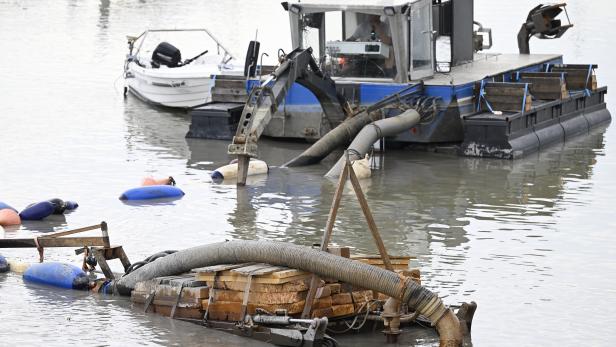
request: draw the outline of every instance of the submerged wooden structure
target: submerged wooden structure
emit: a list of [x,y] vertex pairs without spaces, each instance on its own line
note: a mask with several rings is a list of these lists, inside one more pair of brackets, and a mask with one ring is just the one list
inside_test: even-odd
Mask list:
[[[163,277],[138,283],[131,295],[132,302],[144,305],[145,310],[176,318],[199,319],[225,321],[244,321],[246,314],[251,315],[267,313],[300,318],[306,305],[312,274],[304,271],[261,263],[245,263],[243,264],[224,264],[195,269],[191,272],[183,275]],[[384,303],[389,297],[383,294],[367,290],[329,279],[319,280],[311,306],[309,318],[337,318],[350,317],[373,310]],[[410,257],[392,257],[391,260],[399,275],[420,283],[420,269],[408,269]],[[375,256],[353,256],[354,261],[384,267],[383,261]],[[349,255],[348,248],[342,248]]]

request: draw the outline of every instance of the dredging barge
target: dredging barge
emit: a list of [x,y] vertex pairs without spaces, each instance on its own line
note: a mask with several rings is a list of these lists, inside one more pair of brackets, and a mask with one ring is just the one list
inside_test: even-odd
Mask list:
[[[279,50],[279,66],[269,67],[259,64],[259,43],[253,40],[249,48],[243,77],[215,76],[211,102],[192,110],[192,123],[187,137],[233,140],[228,153],[238,156],[240,174],[250,158],[258,155],[257,142],[261,135],[277,138],[296,138],[319,141],[288,166],[312,164],[319,161],[340,146],[351,142],[362,128],[375,120],[393,118],[410,109],[417,111],[419,117],[407,117],[404,124],[387,133],[377,128],[378,137],[387,137],[388,144],[427,148],[439,152],[454,152],[458,155],[513,159],[586,132],[591,128],[611,120],[605,101],[606,87],[598,87],[594,64],[565,64],[562,55],[530,54],[529,38],[551,39],[560,37],[573,25],[556,18],[566,11],[566,4],[540,5],[531,10],[518,35],[519,54],[480,53],[492,45],[491,31],[473,20],[473,0],[356,1],[351,4],[317,0],[282,3],[289,16],[293,50],[287,54]],[[449,53],[449,59],[437,61],[437,50]],[[364,153],[358,153],[355,159],[363,157]]]

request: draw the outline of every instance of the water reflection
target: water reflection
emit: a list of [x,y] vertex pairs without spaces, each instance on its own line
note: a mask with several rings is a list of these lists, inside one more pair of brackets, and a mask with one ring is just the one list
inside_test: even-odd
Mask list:
[[187,131],[189,123],[189,119],[185,112],[158,108],[154,108],[129,94],[125,101],[124,116],[126,127],[126,133],[125,137],[127,152],[136,158],[148,151],[158,159],[180,158],[184,159],[188,157],[189,153],[184,136]]
[[99,28],[101,31],[101,33],[106,33],[109,22],[110,8],[111,0],[100,0],[99,9],[99,20],[98,24]]

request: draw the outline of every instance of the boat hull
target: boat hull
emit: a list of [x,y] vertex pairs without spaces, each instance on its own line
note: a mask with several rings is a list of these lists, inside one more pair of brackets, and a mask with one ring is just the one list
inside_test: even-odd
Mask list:
[[129,91],[136,96],[144,101],[161,106],[177,108],[190,108],[210,101],[211,95],[212,80],[210,76],[190,77],[156,76],[151,74],[147,74],[135,69],[129,70],[130,74],[126,79],[126,85]]

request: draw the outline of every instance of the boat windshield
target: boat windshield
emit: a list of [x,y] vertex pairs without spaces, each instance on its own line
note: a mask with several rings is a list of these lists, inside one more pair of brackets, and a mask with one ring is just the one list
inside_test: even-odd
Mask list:
[[[136,48],[134,55],[138,60],[141,65],[149,67],[152,63],[152,54],[161,42],[167,42],[179,50],[182,62],[195,58],[191,63],[191,65],[228,63],[234,57],[227,51],[224,46],[205,29],[176,29],[170,30],[162,29],[160,30],[149,30],[143,33],[134,44]],[[201,54],[206,51],[207,53]]]
[[396,67],[389,20],[386,16],[365,13],[345,11],[333,11],[313,14],[304,19],[305,26],[303,38],[304,47],[313,47],[315,56],[319,56],[322,69],[335,77],[386,78],[393,78],[396,74]]

